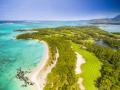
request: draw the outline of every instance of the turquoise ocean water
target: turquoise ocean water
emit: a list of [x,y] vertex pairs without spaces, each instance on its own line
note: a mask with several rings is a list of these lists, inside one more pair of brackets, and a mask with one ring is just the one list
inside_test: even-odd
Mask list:
[[98,25],[101,29],[111,32],[120,32],[120,25]]
[[[44,44],[37,41],[33,40],[17,40],[16,41],[15,36],[21,33],[19,32],[15,32],[15,30],[23,29],[28,30],[34,28],[41,28],[50,27],[67,26],[79,26],[88,25],[88,23],[84,21],[79,21],[73,22],[75,21],[67,22],[68,21],[64,22],[60,21],[61,22],[46,21],[42,21],[44,22],[31,22],[13,23],[0,23],[0,90],[31,90],[29,85],[27,88],[20,86],[24,83],[16,79],[15,74],[16,76],[16,69],[19,69],[17,68],[22,67],[22,69],[30,71],[41,61],[44,56],[45,52]],[[120,32],[120,25],[100,25],[101,28],[108,31],[113,32],[113,31]]]

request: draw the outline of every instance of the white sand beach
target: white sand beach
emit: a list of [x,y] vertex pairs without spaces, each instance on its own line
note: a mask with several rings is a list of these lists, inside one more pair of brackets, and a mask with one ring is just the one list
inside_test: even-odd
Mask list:
[[42,61],[38,66],[37,68],[36,68],[30,73],[29,78],[34,84],[34,86],[33,90],[43,90],[44,87],[46,83],[47,75],[51,72],[52,68],[56,65],[57,60],[59,56],[58,49],[56,55],[55,54],[55,59],[53,63],[54,64],[49,65],[51,66],[45,67],[45,65],[46,65],[49,58],[49,49],[47,43],[43,41],[40,42],[44,43],[45,47],[45,55]]

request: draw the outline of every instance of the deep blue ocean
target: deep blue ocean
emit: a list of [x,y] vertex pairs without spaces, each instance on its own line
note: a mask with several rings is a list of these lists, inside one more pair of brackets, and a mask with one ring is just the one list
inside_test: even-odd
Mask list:
[[[24,83],[21,81],[20,81],[15,77],[17,69],[21,67],[25,70],[30,71],[37,66],[37,64],[41,61],[45,54],[45,51],[44,44],[35,40],[17,40],[15,39],[16,35],[20,34],[20,32],[16,32],[15,30],[23,30],[21,29],[29,30],[35,28],[42,28],[51,27],[68,26],[78,26],[89,25],[89,23],[85,21],[40,21],[38,22],[34,21],[30,21],[28,22],[0,22],[0,90],[31,90],[29,85],[26,89],[26,87],[22,87],[20,86]],[[120,25],[97,25],[104,30],[111,32],[120,32]]]

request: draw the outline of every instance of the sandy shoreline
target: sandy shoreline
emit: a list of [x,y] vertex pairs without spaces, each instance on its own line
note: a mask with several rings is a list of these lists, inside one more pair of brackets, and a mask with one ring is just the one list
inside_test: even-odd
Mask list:
[[[85,59],[77,52],[75,52],[76,54],[77,59],[75,72],[77,73],[75,74],[81,74],[82,72],[81,68],[80,68],[82,64],[86,63],[85,62]],[[85,90],[85,88],[83,84],[83,78],[79,77],[81,78],[78,78],[78,82],[80,89],[81,90]]]
[[47,63],[47,61],[48,61],[50,56],[49,55],[49,49],[48,45],[45,41],[41,41],[45,46],[45,54],[43,55],[45,55],[42,60],[36,68],[30,73],[29,78],[34,84],[32,90],[43,90],[44,87],[46,83],[47,75],[51,72],[52,68],[56,65],[57,60],[59,56],[58,49],[56,55],[55,54],[55,59],[53,63],[54,64],[52,64],[47,67],[45,67]]
[[47,62],[49,58],[49,49],[47,43],[43,41],[39,41],[42,42],[45,46],[45,54],[43,55],[45,55],[42,60],[34,70],[30,73],[29,78],[34,84],[34,89],[32,90],[43,90],[41,89],[40,88],[40,83],[44,83],[43,82],[39,82],[39,76],[38,76],[41,70],[43,69]]
[[[49,49],[48,45],[45,41],[41,41],[45,46],[45,54],[43,55],[45,55],[42,60],[34,70],[29,74],[29,78],[34,84],[32,88],[32,90],[43,90],[43,89],[45,85],[47,80],[45,79],[47,79],[47,75],[51,72],[52,68],[56,65],[57,60],[59,56],[58,49],[56,48],[57,49],[57,53],[55,55],[55,59],[53,63],[54,64],[52,64],[47,67],[45,67],[48,61],[50,56],[49,55]],[[76,54],[77,59],[75,72],[77,73],[75,74],[81,74],[82,72],[80,66],[81,68],[81,65],[85,63],[85,59],[77,52],[75,52]],[[78,78],[78,83],[81,90],[85,90],[85,88],[83,84],[82,85],[83,81],[83,78]]]

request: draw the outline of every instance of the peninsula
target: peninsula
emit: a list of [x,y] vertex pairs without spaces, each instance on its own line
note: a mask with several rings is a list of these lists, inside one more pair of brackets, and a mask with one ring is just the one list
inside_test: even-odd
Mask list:
[[[32,32],[28,32],[24,34],[21,34],[16,37],[18,39],[27,39],[25,40],[32,39],[36,39],[40,41],[44,41],[45,43],[48,47],[46,54],[47,55],[48,55],[43,62],[39,65],[37,69],[33,70],[32,74],[31,79],[35,85],[32,86],[38,88],[35,90],[99,90],[111,90],[109,89],[115,90],[119,90],[120,88],[120,83],[119,79],[120,77],[119,73],[120,64],[119,66],[120,60],[120,34],[118,33],[112,33],[104,31],[94,26],[67,26],[65,27],[49,28],[33,29],[33,31]],[[97,42],[100,42],[105,43],[102,45]],[[108,46],[103,45],[105,44]],[[25,32],[24,29],[23,32]]]

